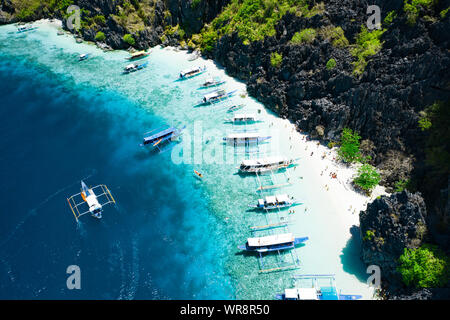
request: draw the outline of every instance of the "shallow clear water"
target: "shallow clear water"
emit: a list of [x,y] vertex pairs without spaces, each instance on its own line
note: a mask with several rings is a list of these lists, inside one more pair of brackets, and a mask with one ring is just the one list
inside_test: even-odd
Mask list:
[[[294,272],[259,274],[257,257],[240,254],[236,248],[250,235],[249,226],[271,224],[277,217],[247,211],[247,205],[258,199],[256,178],[237,176],[236,166],[245,155],[234,153],[233,147],[222,145],[221,138],[234,129],[223,120],[232,114],[226,112],[226,103],[208,107],[192,108],[205,91],[196,90],[207,74],[185,81],[175,82],[179,71],[188,67],[206,64],[211,75],[219,75],[227,80],[225,88],[243,91],[246,86],[229,77],[211,61],[198,60],[189,62],[185,53],[159,48],[152,49],[147,68],[133,74],[121,75],[127,52],[102,52],[92,45],[78,44],[69,36],[57,36],[55,27],[41,24],[38,31],[19,37],[14,26],[0,26],[0,67],[2,107],[0,111],[1,182],[0,298],[41,298],[180,299],[230,299],[235,298],[270,299],[290,284],[289,276]],[[287,265],[299,258],[302,273],[335,273],[338,285],[346,293],[363,294],[368,297],[363,268],[358,258],[358,247],[346,227],[342,227],[321,186],[315,182],[311,165],[300,161],[300,165],[289,173],[293,186],[279,191],[294,196],[304,202],[293,215],[284,210],[280,216],[295,220],[291,230],[298,236],[310,236],[307,244],[281,257],[271,256],[264,258],[265,267],[274,266],[280,257]],[[118,204],[118,208],[107,208],[101,222],[86,216],[77,226],[64,198],[78,191],[81,177],[93,185],[103,183],[109,186]],[[272,135],[270,143],[260,146],[260,152],[305,157],[302,146],[292,147],[288,139],[292,129],[254,100],[237,95],[231,102],[247,104],[243,112],[254,112],[264,119],[263,123],[252,126]],[[139,147],[144,132],[165,125],[186,125],[184,140],[171,151],[157,155]],[[71,264],[79,264],[82,271],[82,291],[67,291],[65,268]],[[77,55],[88,52],[93,55],[89,60],[78,62]],[[203,173],[204,179],[195,179],[193,168]],[[286,182],[287,176],[277,175],[278,183]]]

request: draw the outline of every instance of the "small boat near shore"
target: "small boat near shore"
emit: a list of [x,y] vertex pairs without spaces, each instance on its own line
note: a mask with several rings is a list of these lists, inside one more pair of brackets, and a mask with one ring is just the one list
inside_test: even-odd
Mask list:
[[84,54],[79,55],[79,61],[83,61],[88,59],[90,56],[90,54],[86,53]]
[[289,167],[295,165],[295,162],[299,159],[292,159],[280,157],[265,157],[267,158],[252,159],[248,159],[242,160],[241,164],[238,168],[240,172],[247,173],[261,173],[273,171],[278,170]]
[[294,205],[301,204],[297,201],[295,201],[293,197],[289,197],[287,194],[284,194],[280,195],[268,196],[263,199],[258,199],[258,201],[256,205],[250,205],[249,203],[249,207],[262,210],[270,210],[286,208],[290,207]]
[[127,58],[127,60],[132,61],[141,59],[146,57],[150,55],[150,52],[144,51],[139,51],[131,54],[130,57]]
[[126,74],[134,72],[142,69],[148,66],[148,62],[146,62],[142,64],[137,64],[135,63],[127,65],[124,69],[123,73]]
[[285,289],[284,293],[274,296],[279,300],[358,300],[363,297],[360,295],[355,295],[341,294],[339,293],[335,283],[335,276],[330,274],[331,275],[295,275],[293,278],[295,282],[300,281],[304,283],[298,287],[294,288]]
[[238,249],[245,251],[251,251],[260,253],[285,250],[292,249],[297,245],[302,243],[308,240],[308,237],[296,237],[291,233],[272,235],[261,237],[248,238],[246,244],[238,246]]
[[238,132],[236,133],[232,133],[223,138],[223,139],[226,143],[236,145],[247,145],[255,143],[257,144],[268,140],[272,137],[270,136],[261,135],[257,132]]
[[256,115],[252,114],[234,114],[232,118],[228,118],[224,121],[227,123],[238,124],[251,124],[255,123],[260,122]]
[[226,82],[227,81],[222,80],[218,77],[214,77],[216,78],[207,78],[203,84],[198,88],[201,89],[205,89],[213,87],[217,87],[220,86]]
[[38,28],[32,25],[25,25],[23,26],[19,26],[18,29],[18,33],[23,33],[28,32],[34,30],[35,30]]
[[179,76],[179,80],[184,80],[189,79],[204,73],[207,69],[206,70],[206,66],[202,66],[204,67],[196,67],[188,69],[186,69],[180,72]]
[[233,96],[237,91],[238,90],[236,90],[229,92],[223,89],[220,89],[213,91],[205,95],[204,95],[203,99],[196,104],[196,106],[199,106],[213,104],[227,99]]

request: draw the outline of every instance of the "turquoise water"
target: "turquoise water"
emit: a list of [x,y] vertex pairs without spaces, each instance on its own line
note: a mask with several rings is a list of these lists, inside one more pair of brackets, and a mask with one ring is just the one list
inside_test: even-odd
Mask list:
[[[128,75],[121,75],[128,53],[119,51],[104,53],[92,45],[76,44],[72,36],[57,36],[54,26],[40,23],[38,31],[19,37],[14,26],[0,26],[0,63],[4,102],[0,141],[2,176],[0,259],[0,298],[177,299],[270,299],[290,285],[293,271],[259,274],[257,257],[240,254],[236,248],[250,236],[249,227],[274,223],[277,216],[249,212],[247,205],[256,201],[258,182],[253,176],[241,177],[235,168],[245,155],[223,145],[221,139],[234,128],[225,122],[227,104],[193,108],[205,91],[196,90],[207,75],[184,81],[176,81],[179,70],[205,64],[212,76],[218,75],[227,80],[225,88],[242,92],[246,86],[229,77],[211,61],[188,61],[186,54],[169,49],[153,48],[147,69]],[[309,236],[311,240],[291,253],[266,257],[264,261],[267,269],[283,260],[282,265],[289,265],[298,258],[302,273],[336,273],[337,284],[347,293],[365,294],[364,269],[358,258],[358,249],[345,224],[340,221],[322,188],[314,179],[312,164],[301,160],[299,167],[289,173],[293,186],[279,192],[292,194],[305,204],[295,208],[297,214],[279,213],[282,218],[296,220],[291,228],[296,236]],[[118,209],[108,208],[100,222],[85,216],[77,226],[65,198],[78,191],[81,177],[92,184],[107,184],[117,201]],[[288,140],[292,130],[253,99],[237,95],[231,102],[247,104],[243,112],[257,113],[265,122],[252,126],[273,135],[272,141],[259,147],[260,154],[279,154],[304,157],[301,147],[292,149]],[[165,125],[186,125],[183,141],[170,151],[157,155],[139,147],[144,132]],[[65,268],[71,264],[79,264],[82,271],[82,290],[77,292],[65,290]],[[88,52],[93,55],[90,59],[78,63],[77,55]],[[203,173],[203,180],[193,176],[193,168]],[[277,174],[278,183],[286,182],[287,176]]]

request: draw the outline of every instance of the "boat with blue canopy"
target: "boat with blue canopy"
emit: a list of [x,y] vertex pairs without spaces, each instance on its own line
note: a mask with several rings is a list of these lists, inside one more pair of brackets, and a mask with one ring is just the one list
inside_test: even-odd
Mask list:
[[294,283],[294,288],[285,289],[284,293],[276,295],[276,299],[281,300],[357,300],[362,298],[362,295],[346,294],[342,294],[337,290],[335,276],[332,274],[321,274],[317,275],[296,275],[293,277]]
[[282,234],[279,234],[260,237],[248,238],[246,244],[238,246],[238,249],[245,251],[256,252],[260,253],[286,250],[295,248],[295,246],[300,244],[308,240],[308,237],[296,237],[291,233],[286,233]]
[[146,62],[142,64],[137,64],[133,63],[128,65],[124,68],[124,74],[126,74],[130,73],[135,72],[144,68],[147,67],[148,63],[149,62]]
[[144,135],[143,142],[141,146],[151,145],[156,148],[160,151],[162,151],[163,150],[159,147],[166,142],[173,141],[175,140],[182,135],[182,133],[185,128],[185,126],[181,127],[183,128],[171,127],[167,128],[156,133],[152,134],[151,133],[159,129],[157,129],[147,133]]

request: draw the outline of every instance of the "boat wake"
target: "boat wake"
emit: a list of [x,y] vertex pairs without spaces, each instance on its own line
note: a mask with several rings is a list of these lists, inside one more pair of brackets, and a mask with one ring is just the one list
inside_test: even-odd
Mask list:
[[[29,210],[25,217],[19,222],[11,232],[0,244],[0,248],[1,248],[6,244],[13,239],[16,234],[23,226],[28,220],[30,218],[36,215],[38,211],[52,199],[61,193],[71,188],[80,182],[77,181],[58,190],[49,196],[35,207]],[[97,171],[93,169],[91,174],[84,178],[82,179],[87,179],[95,175]]]

